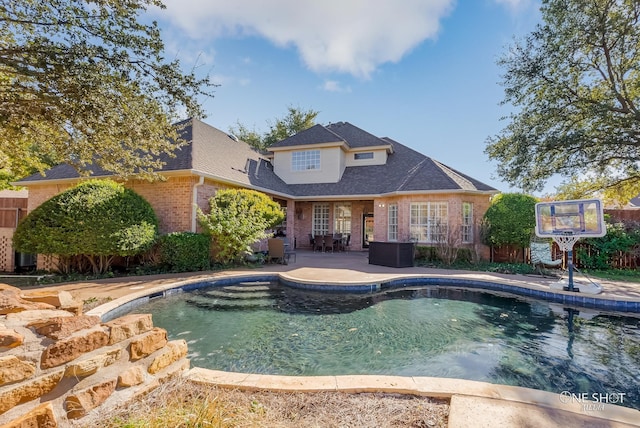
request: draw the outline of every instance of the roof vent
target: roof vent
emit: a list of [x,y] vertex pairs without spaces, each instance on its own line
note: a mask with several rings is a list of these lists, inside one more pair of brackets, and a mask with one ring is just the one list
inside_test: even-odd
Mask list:
[[238,141],[239,141],[238,137],[234,136],[236,135],[231,134],[227,134],[229,138],[237,142]]

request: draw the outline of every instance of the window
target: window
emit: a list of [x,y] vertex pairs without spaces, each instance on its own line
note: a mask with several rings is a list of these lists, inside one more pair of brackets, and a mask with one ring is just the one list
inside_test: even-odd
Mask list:
[[428,242],[430,243],[446,241],[448,234],[448,204],[445,202],[421,202],[411,204],[410,221],[410,228],[411,238],[419,242]]
[[334,233],[351,234],[351,203],[346,203],[344,204],[336,204],[334,207]]
[[329,233],[329,203],[318,203],[313,205],[313,217],[312,221],[313,235],[325,235]]
[[395,203],[393,204],[389,204],[388,209],[388,241],[398,241],[398,207]]
[[473,204],[468,202],[463,202],[462,207],[462,243],[472,243],[474,238],[473,235]]
[[306,151],[300,151],[292,152],[292,170],[297,171],[316,170],[320,169],[320,150],[310,150]]
[[372,159],[375,157],[374,156],[373,152],[362,152],[360,153],[355,153],[354,156],[354,160],[359,160]]

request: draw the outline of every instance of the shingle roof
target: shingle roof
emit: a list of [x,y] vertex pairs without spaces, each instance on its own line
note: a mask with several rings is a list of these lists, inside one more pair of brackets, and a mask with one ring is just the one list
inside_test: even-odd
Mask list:
[[[388,145],[392,148],[385,165],[347,167],[338,183],[287,184],[274,173],[271,162],[247,144],[234,138],[226,133],[196,119],[190,119],[181,123],[180,134],[188,143],[176,150],[175,157],[162,157],[166,163],[162,171],[188,170],[214,178],[297,198],[347,196],[351,195],[370,196],[400,192],[454,191],[487,192],[497,192],[494,188],[465,175],[389,138],[379,138],[345,121],[326,126],[316,125],[278,143],[273,147],[287,147],[325,142],[345,142],[352,148]],[[20,181],[22,185],[47,180],[76,178],[80,176],[70,165],[59,165],[46,172],[46,176],[35,174]],[[104,176],[110,173],[95,168],[93,176]]]
[[290,147],[303,145],[327,143],[340,142],[344,142],[344,139],[323,126],[318,124],[313,126],[294,135],[278,142],[272,145],[270,148]]

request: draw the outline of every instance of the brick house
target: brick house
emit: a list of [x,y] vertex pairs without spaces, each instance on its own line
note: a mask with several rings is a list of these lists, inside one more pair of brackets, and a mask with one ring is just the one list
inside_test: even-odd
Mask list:
[[[208,199],[220,188],[248,188],[267,193],[287,210],[286,221],[281,227],[298,248],[310,247],[309,235],[339,232],[351,236],[350,245],[352,250],[366,249],[370,241],[402,241],[413,240],[426,245],[442,239],[443,227],[450,235],[454,230],[463,246],[479,246],[479,237],[475,229],[497,190],[388,138],[377,137],[347,122],[314,126],[272,146],[268,153],[259,153],[244,142],[197,119],[181,122],[181,135],[188,143],[176,150],[174,157],[165,157],[161,174],[167,179],[160,182],[130,180],[125,184],[148,200],[158,214],[161,233],[198,230],[195,207],[208,211]],[[47,199],[77,183],[81,178],[71,166],[62,164],[52,168],[44,174],[35,174],[15,184],[29,188],[28,212],[32,210]],[[96,169],[91,175],[95,177],[108,177],[110,173]]]

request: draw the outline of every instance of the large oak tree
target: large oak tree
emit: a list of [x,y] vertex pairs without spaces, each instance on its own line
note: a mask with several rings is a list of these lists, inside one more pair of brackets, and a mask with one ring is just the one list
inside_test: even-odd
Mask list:
[[0,0],[0,189],[12,180],[62,161],[70,163],[83,172],[93,163],[122,176],[138,173],[149,176],[150,171],[160,166],[157,155],[163,152],[169,153],[177,146],[167,138],[177,138],[176,130],[170,125],[182,115],[203,116],[198,98],[211,95],[212,87],[207,77],[199,78],[193,73],[184,73],[178,60],[167,61],[163,56],[163,43],[156,22],[143,23],[148,7],[164,7],[159,0]]
[[499,134],[488,139],[486,152],[491,159],[498,161],[498,174],[511,184],[528,191],[540,190],[549,177],[558,173],[586,185],[585,193],[599,192],[603,189],[617,189],[620,196],[628,199],[640,190],[640,45],[640,3],[636,0],[542,0],[542,23],[523,40],[514,43],[498,62],[504,71],[502,83],[505,89],[504,104],[514,106],[514,112],[507,118],[508,124]]

